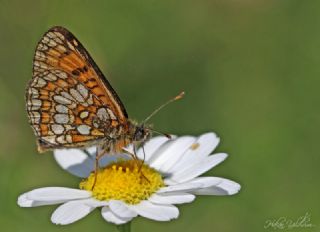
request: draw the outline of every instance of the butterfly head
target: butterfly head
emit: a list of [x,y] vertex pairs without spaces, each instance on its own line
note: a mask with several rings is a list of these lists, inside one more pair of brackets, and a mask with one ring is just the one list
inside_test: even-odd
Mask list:
[[143,124],[136,126],[133,137],[133,140],[138,142],[139,141],[145,141],[151,137],[151,133],[150,129]]

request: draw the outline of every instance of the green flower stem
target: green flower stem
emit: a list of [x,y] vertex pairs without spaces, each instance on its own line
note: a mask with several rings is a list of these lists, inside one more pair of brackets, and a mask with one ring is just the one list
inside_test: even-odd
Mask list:
[[121,232],[131,232],[131,221],[128,222],[128,223],[120,225],[117,226],[118,231]]

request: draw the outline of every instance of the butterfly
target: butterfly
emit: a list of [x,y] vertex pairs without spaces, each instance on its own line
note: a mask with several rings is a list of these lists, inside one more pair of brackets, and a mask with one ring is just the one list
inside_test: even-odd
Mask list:
[[165,105],[182,97],[183,92],[157,109],[145,120],[140,125],[129,119],[125,108],[119,97],[94,61],[84,47],[71,32],[61,26],[54,26],[43,35],[36,48],[33,63],[33,77],[28,84],[26,92],[26,105],[29,121],[37,139],[38,151],[43,152],[49,150],[64,148],[86,148],[93,145],[101,147],[104,152],[113,153],[118,153],[129,144],[142,142],[150,138],[152,130],[150,126],[146,126],[145,122]]

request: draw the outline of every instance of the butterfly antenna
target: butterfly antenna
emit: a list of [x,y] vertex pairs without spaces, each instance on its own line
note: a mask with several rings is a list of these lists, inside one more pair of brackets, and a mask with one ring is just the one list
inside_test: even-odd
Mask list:
[[[163,104],[152,112],[142,123],[143,124],[144,124],[152,117],[157,113],[163,108],[169,104],[175,101],[180,99],[184,96],[185,92],[184,91],[182,92],[178,95],[171,99],[165,103]],[[157,132],[156,130],[155,132]],[[162,132],[161,134],[163,134]]]
[[169,134],[157,131],[153,129],[148,128],[150,129],[148,130],[152,130],[151,131],[161,135],[163,135],[169,139],[172,139],[172,136]]

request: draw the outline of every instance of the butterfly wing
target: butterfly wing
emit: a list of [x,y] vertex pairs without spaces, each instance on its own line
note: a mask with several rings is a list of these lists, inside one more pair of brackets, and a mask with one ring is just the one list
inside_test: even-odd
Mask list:
[[96,143],[109,137],[110,133],[118,128],[122,125],[126,125],[128,116],[124,107],[118,96],[82,44],[66,29],[62,27],[54,27],[44,34],[37,46],[34,58],[33,67],[33,77],[29,84],[26,92],[27,110],[30,123],[38,139],[38,147],[39,151],[44,151],[50,149],[68,147],[85,147]]

